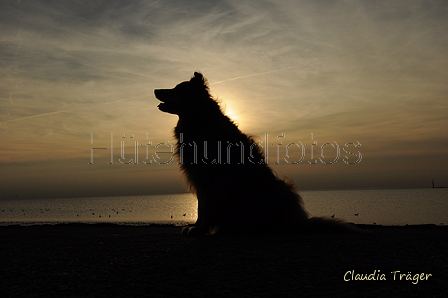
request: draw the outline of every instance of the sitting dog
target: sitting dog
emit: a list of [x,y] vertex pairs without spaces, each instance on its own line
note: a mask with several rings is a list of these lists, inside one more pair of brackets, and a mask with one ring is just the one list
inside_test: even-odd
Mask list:
[[157,106],[161,111],[178,115],[179,119],[174,131],[177,141],[175,154],[192,192],[196,194],[198,201],[198,217],[195,224],[184,228],[182,232],[189,235],[259,233],[335,232],[355,231],[355,227],[342,221],[315,217],[310,218],[303,205],[302,199],[292,181],[278,178],[266,163],[263,153],[252,137],[245,134],[239,130],[236,124],[223,113],[218,102],[210,95],[207,81],[201,73],[195,72],[193,77],[188,81],[182,82],[172,89],[155,89],[155,96],[162,102]]

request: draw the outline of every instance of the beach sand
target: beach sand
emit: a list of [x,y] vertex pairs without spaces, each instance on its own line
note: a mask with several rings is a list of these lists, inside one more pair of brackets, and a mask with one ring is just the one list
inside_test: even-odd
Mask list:
[[[364,235],[299,235],[211,236],[194,238],[182,235],[178,226],[124,226],[109,224],[64,224],[23,227],[16,226],[0,227],[1,297],[239,297],[448,297],[448,227],[422,226],[396,227],[372,227],[372,233]],[[351,272],[381,279],[381,273],[386,280],[353,280]],[[409,273],[413,280],[400,279],[400,275]]]

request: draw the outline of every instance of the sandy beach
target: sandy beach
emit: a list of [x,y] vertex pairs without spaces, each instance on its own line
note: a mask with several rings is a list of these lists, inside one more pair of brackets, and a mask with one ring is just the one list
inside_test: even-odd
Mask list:
[[194,238],[181,235],[179,226],[122,226],[110,224],[62,224],[24,227],[16,226],[0,227],[1,289],[2,297],[235,297],[390,297],[398,296],[417,297],[448,297],[448,227],[429,226],[383,227],[361,227],[371,229],[372,233],[364,235],[299,235],[211,236]]

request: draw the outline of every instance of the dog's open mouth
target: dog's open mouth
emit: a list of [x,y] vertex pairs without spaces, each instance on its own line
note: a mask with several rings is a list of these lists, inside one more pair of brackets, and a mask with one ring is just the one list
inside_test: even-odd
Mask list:
[[175,114],[177,113],[177,106],[174,104],[172,103],[162,102],[157,106],[159,110],[165,112]]
[[162,102],[161,103],[160,102],[158,106],[157,106],[159,110],[163,111],[167,111],[165,110],[169,109],[169,107],[170,105],[166,103]]

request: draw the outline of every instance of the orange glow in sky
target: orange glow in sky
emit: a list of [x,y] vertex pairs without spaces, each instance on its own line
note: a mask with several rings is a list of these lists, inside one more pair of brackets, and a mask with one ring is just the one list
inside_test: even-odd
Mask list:
[[[1,64],[0,87],[0,186],[2,198],[122,195],[186,192],[175,160],[169,163],[169,144],[174,144],[172,129],[176,124],[177,116],[159,112],[153,89],[170,88],[192,76],[194,71],[201,71],[209,81],[212,95],[221,101],[224,109],[243,131],[256,137],[268,150],[269,160],[278,174],[293,178],[300,189],[396,187],[430,187],[432,178],[439,185],[448,186],[448,118],[448,42],[447,1],[356,1],[349,4],[344,1],[260,1],[248,2],[219,0],[203,2],[192,1],[178,2],[176,7],[165,1],[135,1],[114,5],[104,2],[68,1],[52,5],[45,1],[7,1],[0,11],[0,58]],[[287,160],[300,160],[302,153],[295,144],[307,144],[302,162],[290,164]],[[363,159],[355,164],[343,162],[357,160],[359,152]],[[109,148],[93,150],[94,164],[89,164],[93,148]],[[269,137],[268,145],[264,143],[266,133]]]

